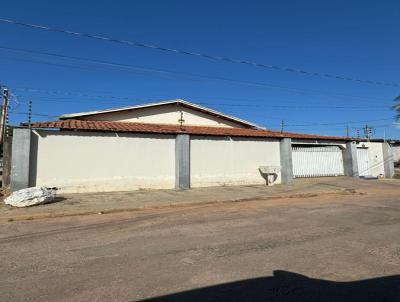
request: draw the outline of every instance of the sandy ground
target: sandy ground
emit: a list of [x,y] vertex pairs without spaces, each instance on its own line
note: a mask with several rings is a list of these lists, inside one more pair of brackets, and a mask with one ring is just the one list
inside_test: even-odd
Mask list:
[[130,211],[151,208],[158,208],[168,206],[183,206],[197,204],[221,203],[257,199],[272,199],[294,197],[307,197],[315,195],[338,194],[349,194],[372,188],[379,188],[386,183],[382,181],[368,181],[345,177],[329,178],[297,179],[289,185],[263,186],[230,186],[199,188],[184,191],[166,190],[143,190],[128,192],[94,193],[84,194],[73,194],[59,195],[55,203],[26,208],[16,208],[0,203],[0,223],[8,220],[36,219],[47,217],[71,216],[75,215]]
[[208,204],[173,208],[149,209],[142,211],[0,223],[0,292],[2,301],[136,301],[146,299],[153,301],[400,301],[400,194],[398,182],[362,182],[358,188],[364,194],[318,196],[306,198],[283,198],[271,200],[259,199],[220,204]]

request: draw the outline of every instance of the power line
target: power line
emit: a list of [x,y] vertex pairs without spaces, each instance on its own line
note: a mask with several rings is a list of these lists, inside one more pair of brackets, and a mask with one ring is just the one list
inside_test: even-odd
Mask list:
[[[345,128],[347,128],[344,124],[340,126],[336,126],[328,125],[327,126],[320,129],[319,132],[324,131],[337,131],[341,132],[346,133],[347,129]],[[391,124],[387,124],[371,125],[372,128],[381,128],[396,127],[396,124],[392,123]],[[303,128],[291,127],[289,126],[287,127],[295,130],[285,130],[288,131],[297,131],[295,132],[302,131],[309,132],[313,130],[309,128]],[[280,129],[281,125],[275,124],[277,125],[263,125],[268,129]],[[349,130],[354,131],[358,130],[360,132],[362,131],[363,127],[349,127]],[[285,127],[287,126],[286,124]]]
[[315,123],[292,125],[285,125],[288,126],[294,127],[301,126],[323,126],[328,125],[326,126],[335,125],[343,125],[352,124],[365,123],[379,121],[386,121],[393,120],[393,118],[387,118],[385,119],[376,119],[370,120],[352,121],[343,122],[325,123]]
[[302,106],[296,105],[275,105],[259,104],[261,105],[253,104],[239,104],[217,103],[208,103],[202,102],[198,104],[207,105],[229,106],[234,107],[250,107],[269,108],[280,109],[282,110],[293,109],[297,110],[302,109],[324,109],[322,110],[331,109],[341,109],[350,110],[354,109],[354,111],[367,111],[371,109],[388,109],[381,106],[329,106],[307,105]]
[[[378,121],[392,120],[390,119],[375,119],[373,120],[366,120],[350,122],[330,123],[314,123],[298,125],[285,124],[285,127],[295,128],[297,127],[318,126],[329,126],[338,125],[338,126],[334,128],[324,129],[327,130],[334,130],[343,129],[339,125],[353,124]],[[56,118],[60,117],[58,115],[40,114],[32,114],[34,113],[30,114],[33,116],[44,117]],[[11,111],[10,114],[20,115],[24,115],[29,116],[29,112],[19,112]],[[383,124],[385,125],[380,125],[372,126],[372,128],[380,128],[385,127],[394,126],[394,124]],[[296,131],[304,130],[307,131],[311,129],[303,128],[305,129],[296,129]],[[362,129],[362,127],[357,128],[353,127],[350,129]],[[282,125],[280,125],[275,126],[278,127]]]
[[21,22],[15,20],[0,18],[0,22],[22,26],[42,30],[60,33],[72,36],[88,38],[131,46],[157,50],[177,54],[202,58],[205,59],[252,66],[266,69],[301,74],[311,76],[327,78],[341,80],[350,81],[367,84],[379,85],[396,87],[400,87],[400,84],[396,83],[382,81],[368,80],[333,74],[305,70],[301,69],[265,64],[252,61],[230,58],[222,56],[211,55],[197,52],[187,51],[159,46],[154,44],[149,44],[133,41],[123,40],[109,37],[78,32],[41,25]]
[[[316,123],[296,124],[285,124],[285,126],[290,127],[304,127],[323,126],[341,125],[356,124],[369,122],[384,121],[393,120],[390,118],[386,118],[388,119],[374,119],[370,120],[352,121],[339,122],[327,123]],[[54,115],[39,114],[31,114],[35,116],[54,117],[59,117]],[[17,112],[13,112],[11,113],[18,114],[26,114],[28,113]],[[272,118],[268,117],[266,117],[270,119]]]
[[[214,80],[236,85],[242,85],[263,88],[269,88],[288,91],[294,93],[323,95],[338,98],[348,98],[357,99],[364,102],[367,101],[382,101],[382,100],[346,94],[323,91],[286,86],[260,82],[246,81],[222,77],[202,75],[168,70],[158,69],[132,65],[121,64],[105,61],[72,56],[62,55],[52,53],[28,50],[26,49],[19,49],[0,46],[0,50],[3,50],[20,53],[37,54],[58,58],[84,62],[93,64],[97,64],[108,68],[112,67],[114,71],[129,71],[137,73],[154,73],[160,76],[178,76],[187,80],[193,80],[197,78],[210,81]],[[74,68],[93,70],[90,67],[74,66],[52,62],[46,62],[27,59],[27,61],[32,61],[38,63]]]
[[[239,104],[217,103],[195,102],[202,105],[222,106],[247,107],[266,108],[274,110],[301,109],[314,109],[314,108],[326,110],[331,110],[336,108],[345,109],[349,109],[345,106],[331,106],[333,107],[325,106],[296,106],[274,105],[270,105],[262,104],[258,105],[254,104]],[[387,120],[392,120],[391,118],[389,119],[376,119],[372,120],[352,121],[345,122],[325,123],[317,123],[295,124],[286,124],[286,126],[291,127],[323,126],[336,125],[344,125]],[[72,95],[76,94],[81,96],[90,97],[100,97],[107,98],[107,96],[101,95],[94,95],[85,93],[75,92],[65,92],[57,90],[50,90],[36,89],[24,87],[23,86],[15,89],[19,89],[29,91],[41,92],[53,94]],[[40,99],[39,100],[35,100],[35,102],[57,102],[70,103],[74,101],[63,101],[51,99],[46,100]],[[127,105],[127,103],[118,102],[113,102],[104,102],[104,104],[112,104]],[[359,108],[355,106],[347,107],[357,109],[355,108]],[[375,108],[380,106],[371,106],[371,108]],[[121,99],[128,99],[130,98],[121,97]],[[82,103],[82,101],[75,101],[78,103]],[[270,119],[272,117],[267,117]]]
[[[375,111],[380,109],[382,110],[386,110],[385,107],[379,106],[360,106],[362,107],[354,106],[316,106],[308,105],[302,106],[294,105],[279,105],[257,104],[240,104],[208,102],[195,101],[195,103],[206,106],[219,107],[232,107],[259,108],[265,108],[269,111],[286,111],[289,109],[297,110],[330,111],[370,111],[372,108]],[[42,102],[49,103],[47,102],[64,103],[78,103],[80,104],[88,102],[114,105],[133,105],[137,104],[137,101],[144,102],[149,102],[149,100],[138,99],[136,98],[131,98],[132,102],[120,102],[97,100],[87,99],[78,101],[73,98],[69,98],[69,100],[62,100],[51,98],[45,98],[41,97],[40,99],[35,99],[35,102]],[[88,94],[84,94],[86,98],[87,97],[103,98],[107,100],[108,96],[94,95]],[[43,90],[32,89],[34,91],[47,93],[47,91]],[[49,91],[49,94],[55,94],[55,91]],[[128,98],[122,97],[119,99],[130,99]],[[21,89],[24,90],[30,91],[31,89]],[[68,93],[69,95],[73,95],[73,93]],[[79,92],[78,95],[84,95]],[[117,96],[112,98],[118,98]],[[153,102],[158,100],[152,100]]]
[[[55,115],[41,114],[35,114],[31,113],[30,115],[35,116],[44,117],[48,117],[57,118],[60,117]],[[29,116],[29,114],[28,112],[20,112],[10,111],[10,114],[20,115],[24,115]]]
[[[258,104],[236,104],[208,102],[195,101],[196,104],[207,106],[219,107],[260,108],[265,108],[269,110],[280,111],[287,111],[288,109],[301,110],[309,110],[324,111],[328,110],[332,111],[371,111],[371,109],[378,110],[387,110],[387,108],[380,106],[367,106],[363,107],[351,106],[314,106],[310,105],[302,106],[293,106]],[[49,103],[47,102],[64,103],[75,103],[79,104],[86,103],[97,103],[115,105],[132,105],[139,104],[135,101],[145,102],[149,102],[149,100],[140,100],[136,98],[132,98],[132,102],[119,102],[109,101],[90,99],[80,100],[76,100],[73,98],[63,98],[63,99],[40,97],[40,99],[35,99],[35,102],[42,102]],[[161,100],[154,100],[154,99],[150,102],[156,102]],[[108,97],[104,96],[100,97],[105,99]],[[96,96],[97,98],[101,96]]]

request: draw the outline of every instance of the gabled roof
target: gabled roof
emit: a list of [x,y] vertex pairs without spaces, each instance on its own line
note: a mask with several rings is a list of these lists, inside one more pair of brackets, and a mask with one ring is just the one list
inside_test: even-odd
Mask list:
[[248,137],[271,138],[292,138],[301,139],[324,140],[346,141],[350,141],[354,139],[343,137],[325,136],[317,135],[272,131],[261,129],[254,129],[221,127],[199,126],[187,126],[160,124],[140,123],[118,122],[81,120],[67,119],[69,120],[64,120],[49,122],[40,122],[31,124],[32,128],[52,129],[71,130],[106,132],[150,133],[157,134],[188,134],[193,135],[216,136]]
[[110,109],[94,111],[76,113],[60,115],[60,120],[77,118],[81,117],[101,114],[133,110],[154,107],[174,104],[180,106],[195,110],[201,112],[229,121],[237,123],[247,127],[253,128],[264,129],[264,128],[255,124],[239,118],[232,116],[224,114],[215,110],[192,103],[186,101],[181,99],[177,99],[173,100],[170,100],[153,103],[138,105]]

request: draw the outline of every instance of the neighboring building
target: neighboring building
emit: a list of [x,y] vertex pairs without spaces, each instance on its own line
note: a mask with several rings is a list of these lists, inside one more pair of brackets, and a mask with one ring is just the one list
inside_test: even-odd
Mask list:
[[[386,139],[371,139],[370,142],[381,143],[388,143],[391,147],[393,155],[393,160],[396,164],[400,164],[400,140]],[[367,140],[361,140],[364,142]]]
[[[14,130],[11,189],[15,190],[30,186],[59,186],[63,192],[89,192],[168,188],[184,189],[194,187],[225,185],[266,184],[266,176],[259,171],[260,166],[275,172],[275,183],[288,183],[295,177],[337,176],[341,175],[358,176],[359,165],[357,161],[357,143],[348,138],[270,131],[250,122],[181,100],[173,100],[164,102],[106,110],[62,115],[58,121],[37,123],[32,125],[32,129],[22,128]],[[380,167],[374,163],[368,167],[368,174],[391,176],[390,167],[384,164]],[[385,155],[387,144],[379,143],[379,147],[363,146],[378,153],[377,162],[382,161]]]
[[[358,145],[368,147],[368,160],[359,160],[359,162],[364,163],[369,172],[377,174],[379,171],[382,176],[384,173],[385,168],[384,166],[385,162],[388,167],[386,168],[391,168],[392,164],[398,169],[393,170],[397,178],[399,177],[400,157],[400,140],[382,139],[369,139],[371,140],[362,139]],[[390,152],[383,158],[380,153],[381,149],[381,146],[390,146]]]

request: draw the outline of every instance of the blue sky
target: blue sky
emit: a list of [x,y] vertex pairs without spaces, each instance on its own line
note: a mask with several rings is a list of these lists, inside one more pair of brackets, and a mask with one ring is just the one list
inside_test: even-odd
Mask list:
[[[353,81],[346,81],[266,69],[182,55],[48,32],[0,23],[0,83],[9,87],[12,93],[11,120],[14,124],[26,120],[27,102],[33,101],[34,120],[48,120],[59,114],[114,107],[175,98],[182,98],[265,126],[271,129],[279,129],[282,118],[287,131],[333,135],[345,135],[346,123],[349,127],[353,136],[367,123],[374,127],[374,137],[382,137],[385,130],[387,137],[400,138],[400,129],[393,126],[394,112],[390,110],[393,99],[400,94],[400,87],[365,84]],[[2,2],[0,17],[116,38],[153,44],[166,47],[319,72],[342,75],[353,78],[400,83],[400,27],[398,23],[400,15],[400,3],[396,1],[174,1],[16,1]],[[108,62],[125,66],[120,67],[40,54],[33,51]],[[22,52],[15,49],[31,51]]]

